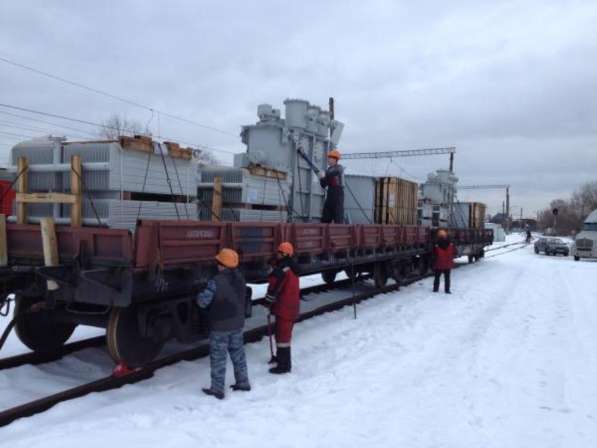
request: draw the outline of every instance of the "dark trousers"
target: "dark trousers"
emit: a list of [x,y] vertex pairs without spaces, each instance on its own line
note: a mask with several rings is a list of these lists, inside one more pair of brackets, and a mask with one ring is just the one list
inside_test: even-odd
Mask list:
[[321,221],[323,223],[332,223],[344,224],[344,193],[342,187],[328,187],[327,195],[324,204]]
[[435,270],[434,273],[434,282],[433,289],[436,293],[439,290],[440,278],[443,272],[444,278],[444,282],[445,292],[449,292],[450,290],[450,276],[451,270]]

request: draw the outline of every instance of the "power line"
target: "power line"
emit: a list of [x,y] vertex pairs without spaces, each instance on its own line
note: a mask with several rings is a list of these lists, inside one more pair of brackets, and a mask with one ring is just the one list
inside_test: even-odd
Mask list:
[[[50,113],[8,104],[0,103],[0,107],[4,107],[9,109],[41,115],[79,123],[92,126],[119,131],[125,131],[132,134],[136,134],[136,130],[125,128],[119,128],[105,124],[97,123],[86,120]],[[156,137],[164,140],[177,141],[186,145],[193,146],[197,146],[196,144],[187,142],[181,140],[160,135],[156,135]],[[212,147],[203,146],[212,150],[232,154],[236,154],[236,152]]]
[[2,126],[19,129],[27,131],[37,132],[50,133],[53,131],[51,130],[38,127],[33,127],[21,126],[20,124],[8,121],[0,121],[0,126]]
[[95,135],[85,130],[79,128],[75,128],[52,122],[51,122],[37,118],[16,114],[9,112],[0,110],[0,114],[6,115],[18,118],[35,122],[43,123],[49,125],[65,129],[80,133],[80,134],[95,137]]
[[34,138],[34,137],[30,135],[18,134],[9,132],[1,131],[0,130],[0,134],[17,137],[20,138]]
[[227,131],[211,126],[207,125],[151,107],[129,99],[98,89],[40,70],[5,58],[0,56],[0,61],[35,73],[76,87],[82,89],[117,100],[130,105],[148,110],[152,112],[156,112],[164,116],[205,129],[225,135],[237,138],[238,136]]

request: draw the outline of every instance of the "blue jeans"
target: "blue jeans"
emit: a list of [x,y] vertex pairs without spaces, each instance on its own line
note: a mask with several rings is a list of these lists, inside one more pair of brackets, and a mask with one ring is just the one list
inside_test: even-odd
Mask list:
[[211,384],[212,390],[224,393],[227,356],[229,352],[233,365],[236,384],[240,386],[249,386],[247,363],[244,348],[243,334],[242,330],[228,332],[224,331],[211,331],[209,336],[210,348]]

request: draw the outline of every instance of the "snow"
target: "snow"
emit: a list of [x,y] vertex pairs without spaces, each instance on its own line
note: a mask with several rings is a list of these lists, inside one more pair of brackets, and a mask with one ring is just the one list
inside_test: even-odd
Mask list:
[[[293,372],[286,376],[272,376],[267,372],[268,340],[246,346],[253,391],[247,393],[229,392],[222,402],[203,395],[199,389],[209,383],[209,360],[180,363],[158,371],[151,380],[61,404],[43,414],[19,421],[0,429],[0,446],[95,447],[123,444],[129,447],[253,446],[294,447],[340,446],[347,447],[590,447],[597,441],[597,354],[594,343],[597,338],[596,263],[533,254],[532,244],[516,251],[512,246],[491,252],[492,258],[453,271],[453,295],[431,293],[431,279],[426,279],[394,293],[383,295],[358,305],[358,319],[354,321],[350,307],[297,324],[293,344]],[[108,366],[103,350],[91,349],[52,364],[0,372],[0,406],[61,386],[99,376]],[[232,383],[232,371],[228,370],[228,383]]]

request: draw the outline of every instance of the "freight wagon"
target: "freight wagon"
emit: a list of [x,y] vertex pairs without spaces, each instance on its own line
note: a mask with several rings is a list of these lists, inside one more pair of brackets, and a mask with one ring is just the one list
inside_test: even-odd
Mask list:
[[[299,223],[169,221],[140,220],[134,234],[125,229],[60,226],[55,229],[55,242],[59,259],[55,266],[46,266],[52,237],[43,234],[39,225],[10,223],[0,226],[4,266],[0,267],[0,279],[3,293],[0,304],[12,293],[16,293],[15,329],[20,341],[36,352],[51,352],[61,348],[78,324],[105,328],[108,349],[114,361],[138,367],[156,357],[167,340],[174,338],[182,342],[192,342],[202,337],[206,328],[193,299],[203,283],[216,272],[215,255],[223,246],[233,248],[240,253],[241,267],[249,283],[264,282],[279,243],[287,239],[294,245],[301,275],[321,273],[325,281],[332,282],[339,271],[346,271],[349,276],[371,273],[377,287],[383,287],[390,277],[396,281],[414,274],[424,274],[430,267],[435,231],[420,226]],[[485,247],[492,243],[492,231],[477,229],[456,229],[449,232],[460,254],[481,258]]]

